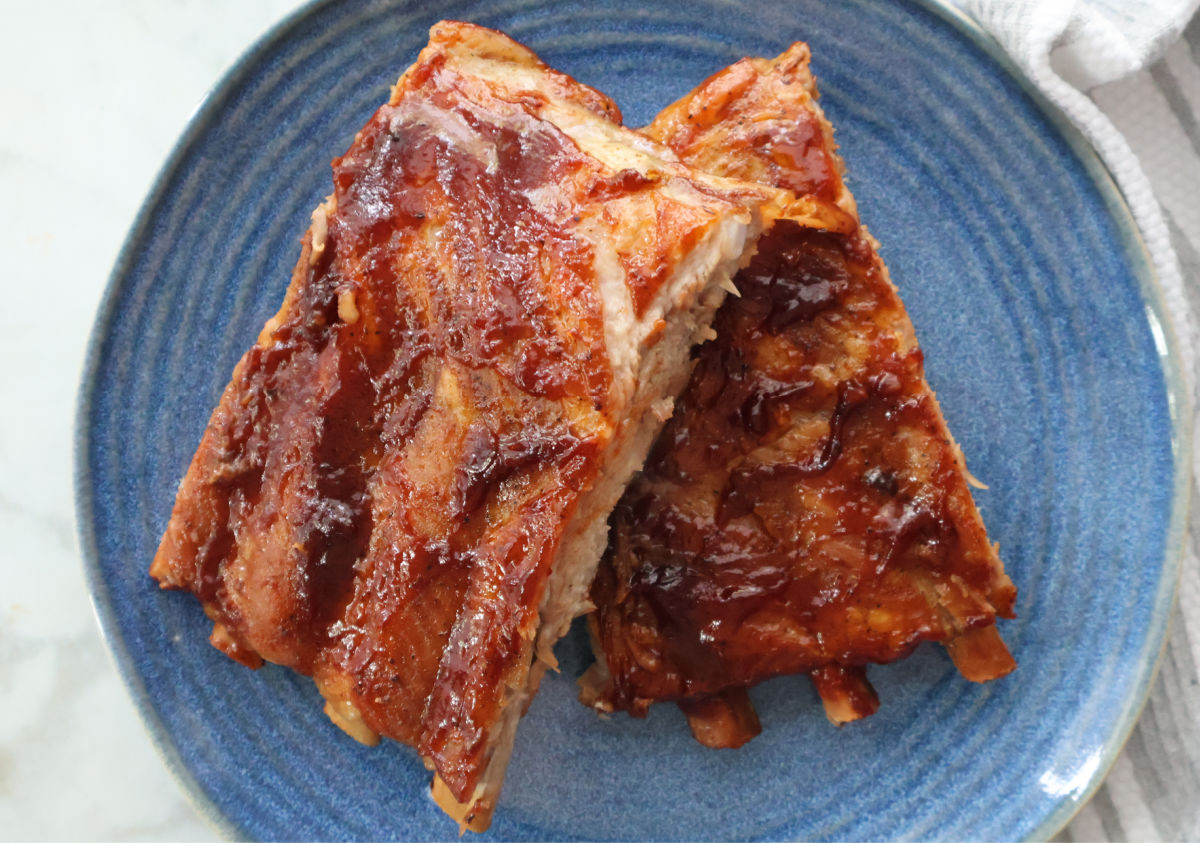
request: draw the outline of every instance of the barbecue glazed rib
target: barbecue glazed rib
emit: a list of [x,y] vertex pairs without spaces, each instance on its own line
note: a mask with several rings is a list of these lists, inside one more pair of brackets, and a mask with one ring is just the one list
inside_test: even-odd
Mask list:
[[810,673],[832,721],[841,723],[872,713],[879,704],[862,666],[902,659],[921,641],[942,641],[963,675],[978,682],[1004,675],[1015,666],[994,626],[996,614],[1011,618],[1015,594],[966,487],[969,476],[923,374],[922,358],[910,321],[841,178],[830,125],[818,107],[807,47],[799,43],[773,61],[744,60],[710,78],[644,130],[698,169],[787,188],[832,206],[825,231],[781,221],[762,240],[753,262],[734,279],[741,296],[727,299],[714,324],[717,340],[698,349],[695,373],[644,467],[615,510],[609,551],[591,591],[598,610],[590,621],[599,661],[583,680],[583,699],[602,710],[622,709],[641,716],[652,701],[679,700],[699,740],[713,746],[738,746],[759,732],[757,719],[744,688],[776,674]]
[[619,126],[620,115],[610,99],[545,66],[529,51],[500,34],[468,24],[442,23],[432,28],[430,43],[333,168],[335,192],[315,211],[283,305],[236,367],[183,482],[151,572],[164,587],[191,590],[214,622],[212,643],[251,668],[267,660],[313,676],[333,721],[363,743],[382,735],[414,746],[435,774],[435,797],[457,820],[478,830],[490,821],[518,722],[572,617],[588,608],[587,589],[605,544],[607,516],[689,377],[688,347],[703,335],[733,275],[781,193],[691,172],[662,146]]

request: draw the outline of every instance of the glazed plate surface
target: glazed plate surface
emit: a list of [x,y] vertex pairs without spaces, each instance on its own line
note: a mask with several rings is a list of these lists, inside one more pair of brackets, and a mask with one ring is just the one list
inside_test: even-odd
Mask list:
[[227,76],[189,126],[130,233],[97,322],[80,401],[77,480],[80,530],[97,611],[131,692],[167,762],[204,812],[231,836],[268,839],[452,839],[457,831],[427,797],[428,776],[413,751],[398,745],[362,748],[328,723],[311,681],[274,666],[252,673],[208,645],[209,624],[191,596],[160,592],[146,572],[186,465],[232,368],[282,298],[311,210],[330,190],[329,160],[341,153],[443,16],[503,29],[558,67],[612,95],[635,127],[713,72],[745,55],[773,56],[795,40],[806,40],[864,219],[877,239],[917,327],[931,380],[973,472],[989,486],[975,495],[1020,594],[1017,620],[1000,624],[1020,668],[1005,680],[974,686],[934,646],[869,674],[883,701],[878,715],[840,730],[830,727],[806,679],[780,678],[753,690],[765,732],[740,751],[712,751],[695,744],[675,707],[661,706],[645,720],[600,719],[576,702],[575,680],[591,658],[580,628],[559,646],[563,672],[548,678],[523,724],[490,839],[1007,839],[1051,836],[1098,784],[1136,720],[1161,649],[1178,570],[1186,441],[1174,414],[1181,403],[1180,379],[1146,256],[1127,211],[1102,167],[1063,121],[1030,94],[987,41],[951,14],[918,2],[646,2],[561,3],[526,0],[348,0],[310,5],[269,33]]

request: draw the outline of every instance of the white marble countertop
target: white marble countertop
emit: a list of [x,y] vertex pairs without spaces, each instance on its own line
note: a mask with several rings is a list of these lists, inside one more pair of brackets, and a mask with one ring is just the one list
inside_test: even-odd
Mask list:
[[[75,396],[87,337],[110,267],[157,170],[203,95],[247,46],[299,0],[143,0],[101,3],[84,0],[23,3],[6,0],[0,39],[0,163],[2,244],[11,261],[2,282],[8,306],[0,312],[0,356],[21,363],[0,368],[0,535],[4,536],[0,574],[0,840],[50,839],[207,840],[216,836],[189,804],[151,745],[101,640],[86,592],[73,521],[72,454]],[[1168,655],[1142,723],[1104,788],[1064,834],[1073,839],[1118,839],[1132,835],[1200,840],[1197,714],[1200,704],[1192,642],[1200,640],[1200,574],[1188,569]],[[1096,98],[1135,145],[1166,144],[1177,166],[1149,174],[1167,208],[1193,293],[1197,290],[1200,258],[1182,248],[1200,241],[1200,35],[1194,22],[1190,36],[1152,70],[1096,92]]]

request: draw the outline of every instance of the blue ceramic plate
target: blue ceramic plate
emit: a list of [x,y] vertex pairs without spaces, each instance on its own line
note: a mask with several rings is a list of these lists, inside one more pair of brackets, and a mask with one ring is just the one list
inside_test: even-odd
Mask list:
[[255,838],[454,838],[456,830],[426,796],[428,776],[412,751],[398,745],[362,748],[328,723],[311,682],[282,669],[245,670],[207,645],[208,623],[191,596],[160,592],[145,574],[183,472],[233,365],[281,300],[310,211],[330,188],[329,159],[343,151],[441,16],[468,19],[509,32],[557,66],[613,95],[636,126],[709,74],[746,54],[772,56],[797,39],[807,40],[861,207],[911,311],[927,355],[929,375],[974,472],[991,486],[976,496],[1020,592],[1019,619],[1001,627],[1021,666],[1010,678],[982,686],[967,683],[934,646],[870,675],[884,702],[877,716],[841,730],[830,728],[807,681],[787,677],[754,689],[765,733],[742,750],[715,752],[698,746],[674,707],[660,706],[647,720],[599,719],[576,702],[574,680],[589,658],[579,630],[559,647],[566,669],[549,679],[524,720],[492,839],[1025,838],[1052,835],[1095,788],[1133,726],[1161,650],[1178,570],[1185,438],[1174,412],[1184,399],[1146,255],[1110,178],[1076,135],[1027,88],[987,40],[950,13],[921,3],[618,0],[596,4],[522,0],[349,0],[311,5],[276,28],[231,71],[188,128],[141,212],[115,269],[95,331],[79,409],[78,517],[96,606],[119,664],[162,754],[205,813],[230,835]]

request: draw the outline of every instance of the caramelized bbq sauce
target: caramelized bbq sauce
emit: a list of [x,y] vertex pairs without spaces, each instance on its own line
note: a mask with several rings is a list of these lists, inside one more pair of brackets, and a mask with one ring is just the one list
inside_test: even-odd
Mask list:
[[[530,114],[530,103],[464,104],[435,63],[407,80],[425,86],[432,105],[400,101],[379,110],[334,167],[336,202],[321,255],[307,266],[307,247],[273,342],[247,352],[222,400],[186,480],[159,556],[172,570],[165,582],[197,592],[213,619],[228,629],[224,649],[252,664],[256,653],[315,676],[326,695],[351,701],[374,732],[419,745],[460,800],[470,793],[482,768],[485,740],[507,690],[506,677],[523,669],[551,559],[580,491],[592,485],[609,428],[604,409],[611,378],[590,250],[555,209],[624,187],[625,173],[608,180],[565,137]],[[561,202],[547,201],[546,188],[565,191]]]
[[701,346],[691,382],[644,468],[614,513],[609,562],[602,565],[592,592],[617,707],[643,712],[649,701],[692,697],[779,674],[806,671],[835,661],[846,665],[891,661],[907,654],[917,643],[992,622],[990,550],[978,521],[959,516],[971,502],[923,379],[921,353],[910,338],[891,329],[904,314],[867,241],[780,222],[761,242],[758,256],[734,281],[743,296],[726,300],[714,326],[721,340]]
[[[562,485],[583,482],[598,445],[575,436],[559,402],[570,399],[602,402],[608,386],[605,354],[595,294],[588,280],[590,256],[576,240],[541,217],[523,190],[573,177],[579,168],[551,135],[498,127],[465,109],[448,113],[461,144],[442,142],[424,110],[401,105],[378,116],[353,152],[334,164],[340,214],[335,227],[361,289],[382,293],[377,322],[385,329],[410,322],[418,325],[420,337],[396,337],[395,348],[427,345],[429,366],[415,392],[403,370],[383,415],[407,420],[383,440],[384,455],[375,476],[375,535],[322,672],[354,679],[348,692],[372,729],[437,753],[438,747],[428,744],[430,731],[472,729],[471,741],[481,742],[497,700],[488,699],[521,652],[520,627],[530,621],[554,548],[555,522],[529,516],[547,509],[561,517],[570,500]],[[422,242],[423,225],[436,227],[437,243]],[[408,219],[418,234],[405,240]],[[463,146],[477,148],[478,156],[462,154]]]
[[710,76],[689,95],[661,112],[645,133],[671,148],[684,162],[703,171],[770,185],[834,204],[843,194],[842,182],[833,146],[812,103],[816,91],[807,68],[809,53],[807,46],[798,43],[772,64],[746,58]]

